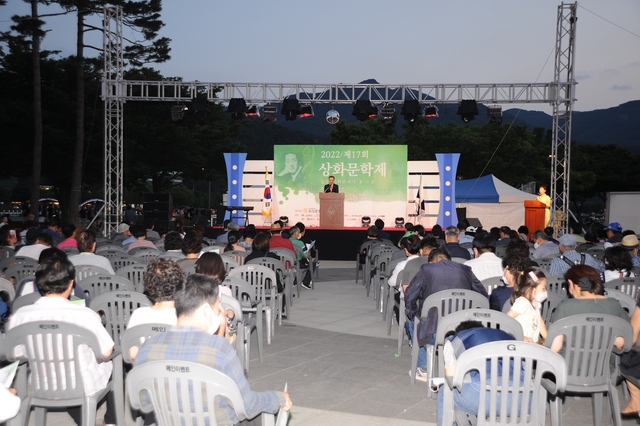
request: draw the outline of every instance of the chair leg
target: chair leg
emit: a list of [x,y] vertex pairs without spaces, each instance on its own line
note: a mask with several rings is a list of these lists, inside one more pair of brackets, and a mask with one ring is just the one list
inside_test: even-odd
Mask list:
[[614,426],[621,426],[621,418],[620,409],[617,391],[614,383],[610,381],[609,386],[608,396],[609,400],[611,409],[611,413],[613,420]]
[[[45,407],[35,407],[36,420],[35,424],[37,425],[35,426],[45,426],[46,424],[47,410]],[[91,422],[95,422],[95,419]],[[83,415],[84,413],[84,408],[83,410]],[[92,424],[94,423],[89,423]]]
[[551,426],[562,426],[562,399],[560,395],[551,395],[549,401],[549,409],[551,422]]
[[417,364],[419,351],[419,346],[417,340],[417,332],[418,322],[414,320],[414,330],[412,334],[412,348],[411,352],[412,356],[411,365],[411,385],[415,384],[415,377],[417,368]]
[[83,425],[92,425],[96,423],[97,400],[92,397],[88,397],[84,399],[84,403],[82,406],[82,417]]
[[594,426],[602,426],[602,415],[603,393],[601,392],[599,393],[594,393],[592,396],[592,411]]

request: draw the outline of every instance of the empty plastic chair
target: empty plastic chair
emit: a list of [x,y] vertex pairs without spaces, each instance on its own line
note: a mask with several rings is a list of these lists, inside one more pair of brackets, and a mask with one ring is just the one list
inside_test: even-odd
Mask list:
[[137,263],[128,265],[116,270],[116,275],[123,277],[127,279],[134,284],[137,292],[142,293],[144,292],[144,286],[143,277],[147,267],[147,265]]

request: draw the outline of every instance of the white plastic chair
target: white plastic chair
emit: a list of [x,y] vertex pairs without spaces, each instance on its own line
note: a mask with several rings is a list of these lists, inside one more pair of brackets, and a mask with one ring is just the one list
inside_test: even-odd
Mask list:
[[511,335],[515,340],[520,341],[524,340],[523,330],[521,324],[515,319],[501,312],[489,309],[468,309],[451,313],[439,319],[437,328],[435,348],[437,355],[435,358],[435,365],[434,372],[437,371],[437,377],[444,377],[444,363],[442,357],[442,349],[447,338],[454,333],[456,327],[461,323],[465,321],[480,321],[485,327],[501,330]]
[[119,290],[122,291],[135,291],[135,287],[133,283],[127,279],[120,276],[107,274],[109,275],[94,275],[86,278],[77,283],[84,292],[92,299],[101,294]]
[[[612,352],[619,354],[631,349],[633,332],[629,322],[615,316],[603,314],[580,314],[567,317],[552,323],[548,330],[545,346],[550,347],[557,336],[564,336],[564,357],[567,368],[567,392],[591,394],[594,425],[601,425],[602,413],[603,394],[607,392],[614,424],[620,426],[621,420],[618,396],[609,363]],[[562,401],[557,397],[551,407],[552,416],[559,416],[562,412]],[[620,350],[614,346],[614,342],[617,337],[624,338],[624,347]]]
[[[126,383],[131,406],[146,413],[154,411],[157,426],[181,425],[179,424],[217,425],[216,412],[221,407],[214,401],[218,397],[226,399],[230,408],[235,411],[236,417],[241,421],[247,419],[247,414],[238,385],[230,378],[214,368],[188,361],[167,360],[149,362],[135,367],[129,372]],[[262,413],[263,425],[273,425],[275,421],[273,414]],[[191,407],[185,411],[184,407]]]
[[75,268],[75,282],[78,283],[87,278],[91,276],[98,275],[104,276],[111,275],[111,273],[103,268],[97,266],[89,265],[76,265]]
[[[221,295],[221,302],[224,307],[233,311],[235,316],[234,319],[237,325],[236,351],[242,363],[243,368],[248,372],[249,371],[250,345],[251,341],[250,337],[252,329],[256,328],[257,324],[255,317],[245,317],[240,304],[238,300],[233,297],[225,295]],[[262,346],[258,340],[259,359],[260,363],[263,363],[263,355]]]
[[254,288],[255,292],[256,301],[262,302],[262,307],[265,314],[267,325],[267,343],[270,344],[275,331],[275,318],[278,312],[278,308],[276,286],[276,273],[267,267],[260,265],[250,265],[243,265],[231,271],[227,276],[239,278],[250,284]]
[[137,292],[142,293],[144,292],[144,285],[143,278],[145,271],[146,273],[147,265],[137,263],[128,265],[116,270],[116,275],[123,277],[127,279],[134,284]]
[[614,289],[619,290],[631,296],[632,298],[637,299],[639,294],[640,286],[640,277],[625,277],[612,280],[604,283],[605,289]]
[[128,291],[119,291],[119,290],[101,294],[91,301],[91,309],[100,314],[103,319],[103,323],[114,341],[116,350],[120,350],[120,336],[125,331],[131,315],[135,309],[144,306],[151,306],[151,301],[144,295],[140,293]]
[[[458,425],[469,424],[485,425],[510,424],[538,426],[545,423],[547,395],[555,395],[564,391],[567,381],[566,367],[561,356],[538,344],[516,341],[498,341],[483,344],[470,348],[461,354],[457,361],[455,372],[452,378],[448,378],[440,392],[444,392],[443,417],[443,425],[450,426],[456,421]],[[462,391],[467,373],[477,371],[480,384],[479,389],[487,389],[479,394],[478,414],[474,416],[455,408],[453,388]],[[561,420],[561,413],[553,413],[552,424],[558,424]],[[508,370],[512,374],[505,374]]]
[[[81,348],[87,346],[92,349],[98,362],[107,362],[103,358],[97,337],[90,331],[75,324],[53,321],[27,323],[14,327],[6,333],[5,342],[9,361],[15,360],[14,349],[18,346],[24,347],[24,356],[20,358],[28,361],[30,369],[28,391],[26,395],[20,395],[23,399],[20,412],[25,414],[24,424],[28,424],[31,408],[36,407],[36,425],[45,426],[47,408],[71,407],[81,405],[83,424],[88,425],[95,424],[97,404],[110,390],[114,392],[116,418],[119,425],[124,425],[124,405],[122,359],[121,354],[116,351],[109,360],[113,360],[113,371],[112,378],[104,389],[92,395],[85,395],[82,377],[82,367],[79,361]],[[55,342],[57,341],[70,343],[53,347],[42,342]]]
[[[417,339],[419,325],[421,321],[428,321],[430,310],[435,309],[435,318],[432,313],[431,317],[437,321],[441,318],[453,312],[466,309],[489,309],[489,300],[483,295],[470,289],[451,289],[438,292],[431,295],[424,301],[420,317],[416,316],[413,320],[414,324],[414,330],[412,340],[411,384],[414,384],[418,358],[418,353],[420,346]],[[427,344],[427,374],[429,378],[433,377],[434,367],[434,345]],[[427,394],[431,397],[431,390],[428,388]]]

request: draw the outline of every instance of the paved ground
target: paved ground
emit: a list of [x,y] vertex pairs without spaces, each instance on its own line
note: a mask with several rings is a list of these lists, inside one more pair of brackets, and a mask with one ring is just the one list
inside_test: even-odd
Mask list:
[[[354,282],[355,272],[352,262],[322,261],[319,279],[315,279],[315,291],[304,290],[300,299],[296,298],[289,317],[280,327],[276,326],[275,336],[271,345],[265,345],[265,361],[259,365],[256,348],[250,364],[249,379],[254,390],[282,389],[286,382],[294,404],[289,426],[366,425],[435,425],[436,411],[435,401],[426,398],[426,384],[419,383],[412,387],[408,374],[410,359],[409,347],[405,346],[402,354],[398,356],[394,329],[391,337],[386,335],[386,326],[372,299],[365,296],[364,287]],[[565,426],[583,426],[593,424],[590,398],[569,397],[565,400],[563,421]],[[72,420],[64,413],[51,413],[47,424],[72,425]],[[604,424],[609,424],[606,407]],[[128,415],[127,424],[135,424]],[[36,424],[32,415],[29,424]],[[621,406],[627,405],[621,396]]]

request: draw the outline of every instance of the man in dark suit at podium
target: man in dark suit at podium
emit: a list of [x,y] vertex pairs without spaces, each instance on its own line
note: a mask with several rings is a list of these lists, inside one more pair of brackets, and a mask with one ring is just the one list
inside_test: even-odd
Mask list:
[[328,181],[329,183],[324,186],[324,193],[339,193],[339,186],[336,184],[334,184],[335,180],[335,176],[329,176]]

